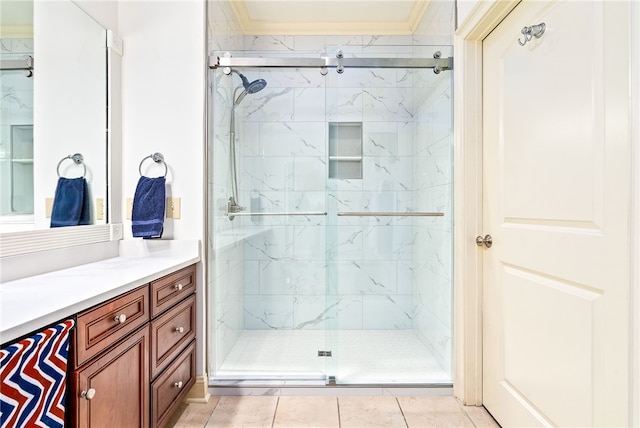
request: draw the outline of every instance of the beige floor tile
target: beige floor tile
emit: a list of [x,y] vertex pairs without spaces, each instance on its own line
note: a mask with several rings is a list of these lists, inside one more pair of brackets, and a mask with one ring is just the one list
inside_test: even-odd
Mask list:
[[477,428],[499,428],[500,426],[486,410],[484,407],[468,406],[463,406],[463,408],[469,416]]
[[274,428],[300,428],[305,427],[322,428],[338,428],[340,425],[338,414],[338,403],[336,397],[282,396],[279,400],[275,418]]
[[456,399],[451,396],[421,396],[417,397],[401,396],[397,398],[409,428],[444,427],[458,428],[459,427],[473,427],[474,425]]
[[369,397],[338,397],[341,428],[360,428],[383,427],[389,428],[396,427],[406,428],[406,424],[395,397],[387,396],[373,396]]
[[175,428],[204,428],[219,400],[219,397],[211,397],[207,403],[197,403],[183,404],[178,411],[175,412],[167,426]]
[[224,427],[235,428],[271,428],[276,408],[278,397],[272,396],[224,396],[221,397],[206,426],[218,428]]

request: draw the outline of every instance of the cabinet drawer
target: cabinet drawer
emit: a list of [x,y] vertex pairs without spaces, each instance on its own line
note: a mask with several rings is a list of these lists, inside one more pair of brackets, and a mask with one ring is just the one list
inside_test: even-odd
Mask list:
[[189,295],[195,292],[196,285],[195,274],[195,264],[179,271],[164,277],[151,283],[151,316],[154,317]]
[[99,306],[79,314],[77,318],[76,343],[76,368],[91,358],[112,345],[147,322],[149,318],[149,309],[148,286],[146,285],[109,301]]
[[151,330],[152,334],[151,343],[151,376],[152,380],[156,376],[170,363],[173,358],[179,354],[186,344],[195,338],[195,295],[192,296],[172,309],[151,322]]
[[151,417],[153,427],[162,427],[167,421],[195,382],[195,340],[189,346],[152,384],[151,391],[152,408]]

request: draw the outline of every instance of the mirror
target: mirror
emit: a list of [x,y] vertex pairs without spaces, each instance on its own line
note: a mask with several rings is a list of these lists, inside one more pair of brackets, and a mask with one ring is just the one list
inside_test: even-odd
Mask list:
[[[0,14],[2,21],[0,36],[2,62],[24,59],[28,55],[33,57],[33,75],[28,78],[23,70],[3,70],[0,86],[2,99],[0,128],[0,233],[49,228],[51,204],[54,196],[59,173],[61,177],[74,178],[84,175],[88,184],[91,215],[90,224],[105,224],[107,220],[107,67],[106,30],[70,0],[2,0]],[[84,163],[79,165],[66,157],[80,152]]]

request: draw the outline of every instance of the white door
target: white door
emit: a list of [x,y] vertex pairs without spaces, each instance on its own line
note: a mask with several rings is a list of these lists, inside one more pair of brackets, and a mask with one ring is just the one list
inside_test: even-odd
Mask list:
[[[484,339],[484,404],[502,426],[628,426],[629,288],[628,203],[629,194],[628,77],[628,2],[592,1],[524,1],[517,6],[483,42],[483,233],[492,235],[493,247],[480,249],[483,253]],[[546,33],[523,46],[518,45],[522,27],[545,22]]]

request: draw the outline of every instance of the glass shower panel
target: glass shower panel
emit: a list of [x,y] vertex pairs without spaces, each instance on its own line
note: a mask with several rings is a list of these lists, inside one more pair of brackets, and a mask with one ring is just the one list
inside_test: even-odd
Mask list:
[[[324,233],[326,218],[326,133],[324,109],[324,79],[317,70],[303,71],[247,68],[235,70],[226,76],[222,70],[213,71],[213,148],[214,193],[210,210],[215,214],[213,242],[215,256],[212,306],[216,315],[212,328],[216,351],[211,372],[215,381],[236,380],[257,381],[274,380],[324,383],[326,358],[319,357],[319,351],[325,351],[325,291],[326,285]],[[262,78],[267,85],[258,92],[244,94],[241,73],[250,83]],[[237,185],[237,207],[230,213],[228,201]]]
[[[347,69],[341,75],[330,70],[327,81],[327,127],[329,131],[328,179],[327,183],[328,213],[326,233],[327,257],[327,308],[334,308],[332,322],[328,324],[327,340],[332,350],[332,358],[327,375],[334,376],[338,385],[379,385],[451,384],[451,282],[452,105],[450,73],[435,75],[431,69]],[[384,52],[381,47],[374,53],[378,56],[394,56],[406,46]]]
[[[315,69],[246,67],[224,74],[222,69],[212,70],[209,161],[213,179],[209,196],[210,226],[210,297],[211,366],[212,382],[239,381],[358,385],[451,384],[452,208],[452,105],[450,72],[436,74],[430,69],[347,68],[341,75],[331,68],[326,75]],[[385,57],[430,57],[438,49],[450,55],[451,47],[356,47],[345,55]],[[247,85],[262,78],[267,86],[258,91],[247,90],[239,74],[245,75]],[[243,52],[237,56],[274,56],[273,52]],[[229,207],[236,186],[236,206]]]

